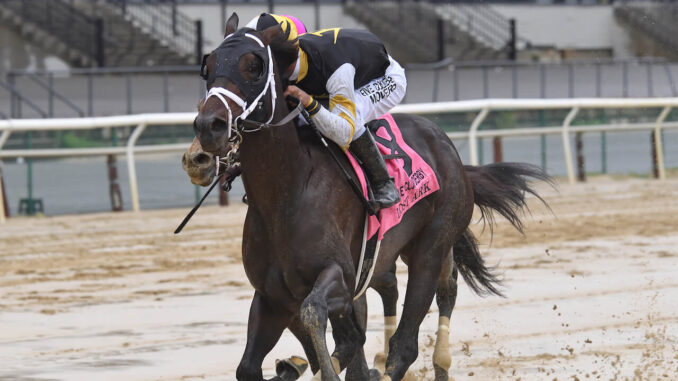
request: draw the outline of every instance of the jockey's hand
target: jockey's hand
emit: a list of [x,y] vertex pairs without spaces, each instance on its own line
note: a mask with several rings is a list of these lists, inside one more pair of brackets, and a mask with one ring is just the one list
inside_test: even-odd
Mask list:
[[311,97],[305,92],[299,88],[293,85],[289,85],[285,91],[284,95],[287,96],[292,96],[298,99],[299,99],[303,106],[308,106],[311,102]]

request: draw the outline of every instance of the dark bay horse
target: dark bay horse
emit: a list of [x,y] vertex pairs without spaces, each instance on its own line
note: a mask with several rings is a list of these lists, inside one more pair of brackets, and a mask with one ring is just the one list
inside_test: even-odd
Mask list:
[[[365,338],[366,310],[365,296],[353,301],[365,210],[320,142],[308,129],[298,128],[292,123],[246,133],[245,124],[232,122],[247,108],[248,93],[232,77],[220,76],[208,82],[208,88],[222,88],[241,99],[209,97],[200,106],[194,125],[196,136],[205,151],[224,156],[232,126],[243,137],[240,146],[240,160],[243,171],[243,180],[249,203],[243,234],[243,264],[249,280],[255,289],[248,324],[247,344],[237,372],[238,380],[262,380],[262,360],[276,343],[285,328],[289,328],[302,343],[314,371],[320,370],[323,381],[339,379],[336,373],[350,364],[346,379],[368,380],[368,370],[362,349]],[[485,265],[469,227],[475,201],[486,216],[490,209],[496,210],[520,228],[519,211],[525,205],[524,192],[535,193],[526,180],[530,178],[549,180],[540,169],[524,164],[505,163],[479,167],[463,166],[450,139],[434,124],[423,117],[401,114],[394,116],[407,143],[420,154],[436,173],[441,189],[410,208],[400,224],[389,231],[384,238],[371,285],[379,290],[381,281],[392,282],[381,289],[397,292],[392,273],[398,256],[408,265],[408,281],[401,320],[389,341],[384,380],[400,380],[417,356],[419,327],[436,294],[440,312],[439,337],[447,329],[456,294],[456,271],[460,272],[470,287],[478,293],[500,294],[495,277]],[[248,83],[256,83],[271,67],[274,93],[282,94],[281,78],[275,62],[283,61],[292,48],[278,26],[260,32],[248,31],[251,36],[237,35],[240,40],[233,68]],[[260,85],[261,112],[253,112],[249,118],[260,122],[282,120],[288,112],[284,99],[273,95],[268,85]],[[206,59],[206,72],[216,70],[218,56],[228,56],[228,51],[214,54],[219,48]],[[335,350],[330,356],[325,339],[328,318],[332,325]],[[257,39],[273,53],[270,63],[264,55],[247,52],[257,50]],[[226,34],[236,33],[238,20],[234,14],[227,23]],[[445,379],[450,358],[448,353],[436,364],[444,367]]]

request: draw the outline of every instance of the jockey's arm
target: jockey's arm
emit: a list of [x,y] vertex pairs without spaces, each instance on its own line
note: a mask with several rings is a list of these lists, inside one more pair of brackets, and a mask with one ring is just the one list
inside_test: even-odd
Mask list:
[[345,150],[348,149],[356,131],[356,118],[354,84],[355,69],[353,65],[347,63],[339,67],[330,77],[325,86],[329,95],[329,110],[321,105],[314,99],[296,87],[290,93],[300,99],[323,135],[336,143]]

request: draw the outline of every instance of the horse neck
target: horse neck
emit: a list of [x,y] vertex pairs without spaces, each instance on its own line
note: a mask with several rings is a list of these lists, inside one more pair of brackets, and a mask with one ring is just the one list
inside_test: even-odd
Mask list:
[[[302,147],[293,121],[283,126],[267,128],[253,133],[245,133],[240,149],[240,160],[243,171],[243,181],[250,205],[267,209],[267,213],[274,213],[274,210],[284,204],[285,199],[289,199],[298,195],[299,181],[308,163],[300,157]],[[277,100],[273,122],[278,121],[287,115],[288,111],[286,103],[281,95]],[[282,94],[280,87],[277,94]]]

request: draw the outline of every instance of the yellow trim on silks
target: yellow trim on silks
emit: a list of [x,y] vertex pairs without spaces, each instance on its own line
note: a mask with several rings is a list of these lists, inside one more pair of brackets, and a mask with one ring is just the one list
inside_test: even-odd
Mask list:
[[340,105],[347,109],[353,116],[355,118],[356,113],[355,108],[355,104],[351,100],[340,94],[336,94],[331,97],[329,104],[330,111],[332,111],[336,105]]
[[342,111],[339,115],[339,116],[344,119],[350,124],[351,130],[347,144],[345,146],[341,147],[343,151],[349,150],[348,149],[352,141],[355,130],[355,124],[354,120],[350,116],[343,112]]
[[351,100],[340,94],[334,94],[330,99],[329,106],[331,111],[338,105],[343,107],[352,115],[349,115],[342,111],[339,115],[349,123],[351,127],[351,131],[349,139],[346,146],[341,148],[345,151],[348,149],[353,137],[355,130],[355,118],[356,120],[355,104]]
[[325,29],[319,30],[308,34],[310,34],[315,35],[321,37],[322,37],[324,33],[331,32],[335,33],[334,34],[334,39],[333,44],[336,44],[338,34],[341,28],[327,28],[329,29]]
[[308,72],[308,61],[306,52],[303,49],[299,48],[299,72],[297,78],[295,82],[299,82],[303,80],[306,76]]
[[295,25],[293,21],[286,17],[274,14],[270,14],[281,26],[284,33],[287,33],[287,30],[289,30],[288,41],[292,41],[298,37],[298,32]]

